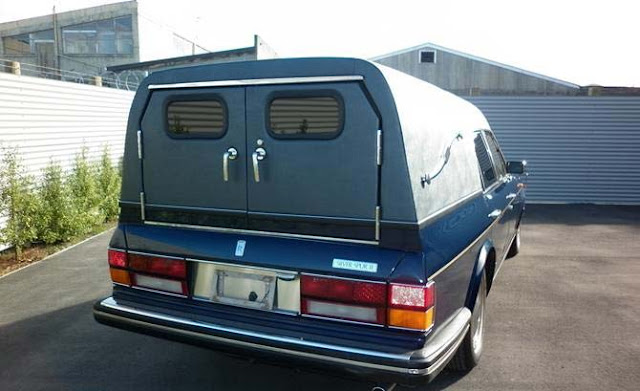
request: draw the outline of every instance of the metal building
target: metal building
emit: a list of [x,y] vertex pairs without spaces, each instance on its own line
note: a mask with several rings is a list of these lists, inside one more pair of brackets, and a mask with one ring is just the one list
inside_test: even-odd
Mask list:
[[171,30],[147,17],[137,1],[122,2],[8,22],[0,23],[0,59],[35,65],[43,69],[59,69],[63,71],[89,75],[101,75],[106,66],[150,60],[170,56],[191,55],[207,51],[193,41]]
[[580,93],[580,86],[575,84],[500,63],[454,50],[430,43],[401,50],[372,58],[371,60],[409,74],[458,95],[576,95]]
[[539,203],[584,203],[640,205],[640,97],[635,96],[621,97],[600,96],[595,97],[467,97],[467,99],[482,110],[499,140],[508,160],[527,160],[530,174],[527,195],[529,201]]
[[640,90],[636,88],[589,86],[585,87],[429,43],[373,58],[377,62],[410,74],[468,99],[482,110],[496,134],[507,158],[511,160],[527,160],[529,172],[528,201],[536,203],[587,203],[640,205]]

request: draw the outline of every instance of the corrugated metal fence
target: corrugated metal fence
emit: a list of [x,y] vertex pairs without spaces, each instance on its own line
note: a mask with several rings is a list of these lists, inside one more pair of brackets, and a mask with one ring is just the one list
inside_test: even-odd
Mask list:
[[134,93],[126,91],[46,79],[0,73],[0,147],[17,147],[27,170],[37,177],[45,166],[52,160],[56,161],[66,168],[70,167],[75,157],[83,147],[88,148],[88,156],[91,161],[99,158],[105,145],[109,146],[112,159],[116,161],[122,156],[127,117]]
[[468,97],[467,99],[480,108],[486,116],[500,143],[508,160],[527,160],[530,174],[527,192],[528,200],[541,203],[573,203],[640,204],[640,97]]

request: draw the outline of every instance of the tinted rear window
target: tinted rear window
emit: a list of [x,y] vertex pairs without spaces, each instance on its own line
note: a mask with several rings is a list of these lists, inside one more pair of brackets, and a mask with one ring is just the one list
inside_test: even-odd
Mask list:
[[336,136],[340,132],[342,124],[342,108],[341,103],[335,97],[295,97],[277,98],[272,101],[269,108],[269,114],[270,130],[273,135],[277,137],[298,138],[331,138]]
[[202,137],[215,138],[220,137],[224,134],[226,125],[226,113],[222,101],[214,100],[200,101],[177,101],[171,102],[168,106],[167,111],[168,131],[172,136],[191,137]]
[[474,140],[475,146],[475,150],[476,154],[482,174],[483,185],[486,187],[492,183],[496,178],[494,169],[488,152],[486,148],[480,133],[477,133]]

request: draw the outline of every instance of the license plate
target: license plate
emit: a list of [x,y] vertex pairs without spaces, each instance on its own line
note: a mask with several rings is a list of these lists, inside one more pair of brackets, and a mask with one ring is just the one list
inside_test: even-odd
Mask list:
[[273,309],[276,286],[276,278],[272,273],[244,272],[222,269],[224,270],[216,270],[214,285],[214,294],[212,298],[213,301],[226,304],[259,309],[269,310]]

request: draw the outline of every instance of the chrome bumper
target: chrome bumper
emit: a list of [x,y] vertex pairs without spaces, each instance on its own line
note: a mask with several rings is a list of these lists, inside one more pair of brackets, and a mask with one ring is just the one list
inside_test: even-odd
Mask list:
[[[403,379],[412,378],[424,378],[430,380],[441,371],[453,355],[462,341],[467,331],[471,313],[467,308],[463,309],[437,333],[433,335],[424,349],[400,354],[341,346],[311,341],[298,338],[265,334],[177,317],[139,309],[117,303],[113,298],[109,297],[94,304],[94,317],[98,322],[139,332],[222,345],[245,350],[273,354],[293,359],[305,360],[340,367],[351,372],[376,373],[398,376]],[[383,365],[379,362],[390,362]]]

